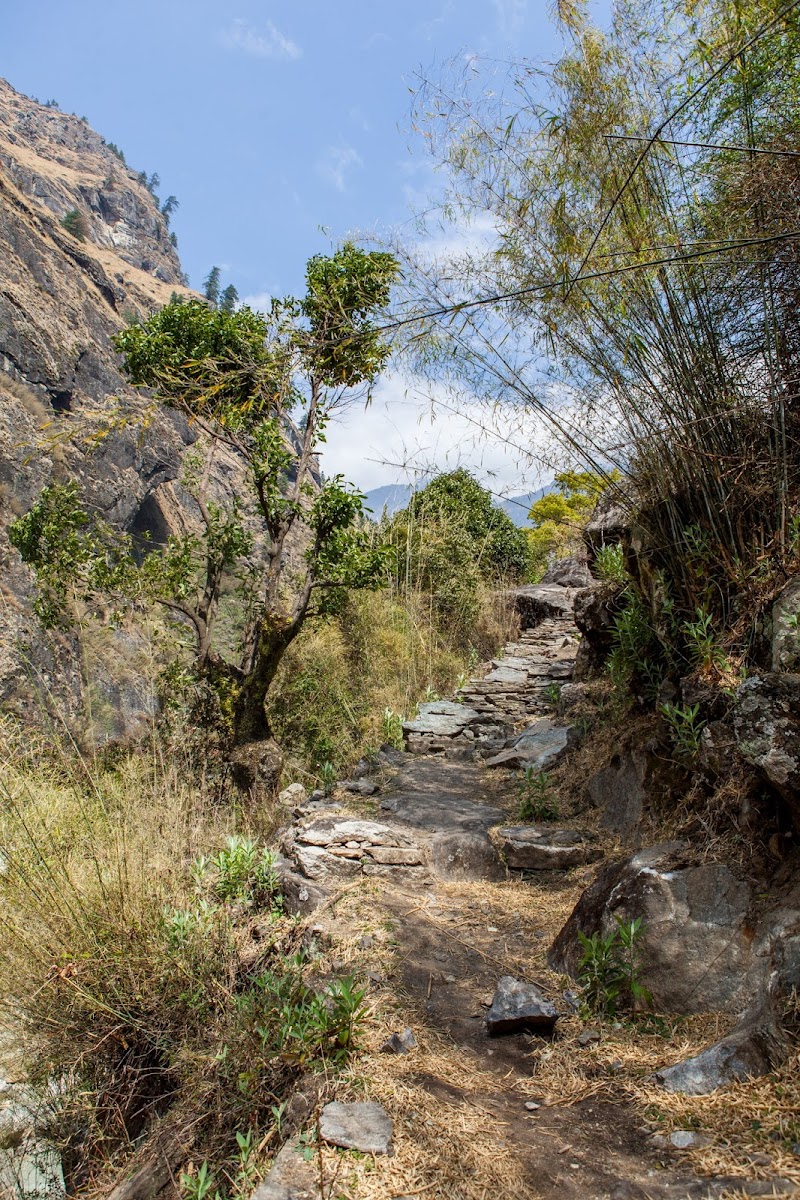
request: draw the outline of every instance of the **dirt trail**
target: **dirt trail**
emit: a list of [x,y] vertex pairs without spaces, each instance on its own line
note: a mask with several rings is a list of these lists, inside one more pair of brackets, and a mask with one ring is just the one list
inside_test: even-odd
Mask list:
[[[372,1016],[368,1052],[335,1091],[339,1097],[379,1099],[396,1122],[393,1157],[342,1162],[340,1152],[324,1152],[331,1196],[365,1200],[437,1197],[465,1200],[510,1198],[638,1200],[729,1195],[731,1180],[698,1180],[688,1160],[653,1144],[653,1127],[620,1081],[625,1066],[615,1058],[614,1028],[603,1028],[598,1043],[579,1044],[586,1027],[571,1008],[567,982],[548,970],[545,952],[595,868],[511,874],[500,864],[487,831],[518,816],[514,777],[484,764],[509,738],[509,729],[545,715],[551,707],[551,684],[568,679],[577,644],[568,614],[561,612],[520,636],[482,677],[464,688],[465,701],[480,716],[469,735],[418,734],[418,748],[443,747],[430,755],[395,755],[374,798],[348,799],[338,809],[307,807],[289,850],[305,866],[309,907],[326,894],[327,902],[309,919],[333,949],[336,969],[351,968],[369,977]],[[525,1033],[489,1038],[484,1017],[501,975],[537,983],[561,1012],[554,1043]],[[384,1038],[405,1026],[412,1028],[418,1046],[406,1055],[379,1053]]]

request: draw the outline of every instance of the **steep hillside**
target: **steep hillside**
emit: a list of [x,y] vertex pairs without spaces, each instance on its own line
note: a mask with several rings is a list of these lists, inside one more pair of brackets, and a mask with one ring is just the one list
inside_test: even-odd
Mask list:
[[[31,576],[5,540],[8,520],[26,510],[49,480],[71,478],[78,482],[86,504],[120,528],[159,538],[193,520],[193,504],[179,485],[182,456],[197,436],[182,417],[165,410],[154,410],[124,383],[110,338],[133,317],[147,313],[168,302],[173,291],[184,292],[181,268],[163,217],[150,193],[84,121],[30,101],[0,80],[0,567],[4,619],[0,642],[0,696],[17,711],[33,705],[34,680],[40,675],[48,687],[64,674],[53,670],[59,644],[43,640],[30,609]],[[76,675],[74,647],[65,643],[63,659],[72,683],[63,697],[68,712],[76,710],[85,684]],[[76,208],[84,216],[82,240],[61,227],[61,218]],[[235,486],[237,463],[219,462],[219,487]],[[133,694],[126,704],[134,712],[148,708],[147,699]],[[90,437],[93,429],[113,415],[100,440]],[[110,682],[112,707],[121,702]],[[119,638],[108,657],[118,659]]]

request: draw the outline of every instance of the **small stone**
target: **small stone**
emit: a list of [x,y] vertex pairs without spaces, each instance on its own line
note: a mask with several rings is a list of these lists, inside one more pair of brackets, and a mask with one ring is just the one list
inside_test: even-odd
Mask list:
[[677,1130],[669,1135],[669,1141],[672,1147],[680,1150],[695,1149],[706,1147],[712,1144],[713,1139],[707,1135],[701,1134],[693,1131],[683,1130]]
[[595,1029],[585,1029],[579,1036],[577,1040],[580,1046],[585,1047],[593,1043],[599,1042],[601,1039],[601,1035],[599,1031]]
[[500,978],[486,1019],[488,1033],[492,1036],[526,1031],[543,1035],[551,1035],[559,1015],[557,1010],[535,985],[526,983],[508,975]]
[[288,807],[305,804],[307,797],[307,789],[300,783],[293,783],[279,793],[278,798],[279,803]]
[[541,1106],[540,1104],[534,1101],[527,1101],[524,1106],[527,1111],[532,1112],[539,1110]]
[[405,1027],[401,1032],[393,1032],[387,1040],[381,1045],[380,1050],[383,1053],[404,1054],[417,1047],[417,1043],[414,1036],[413,1032],[409,1027]]
[[446,984],[453,984],[457,981],[455,976],[451,975],[445,975],[443,978],[443,982]]
[[800,1158],[800,1142],[792,1145],[791,1150],[792,1154]]
[[492,933],[498,933],[499,929],[497,927],[493,926],[488,926],[487,928],[487,932]]
[[362,950],[368,950],[374,945],[375,939],[373,935],[367,934],[361,936],[358,943],[358,948]]
[[363,1153],[390,1154],[394,1123],[381,1105],[374,1102],[357,1102],[353,1103],[331,1102],[322,1109],[319,1125],[320,1137],[330,1144],[359,1151]]
[[411,866],[420,865],[422,861],[421,852],[417,849],[402,847],[377,847],[373,846],[368,848],[367,853],[378,864],[391,866],[400,865]]

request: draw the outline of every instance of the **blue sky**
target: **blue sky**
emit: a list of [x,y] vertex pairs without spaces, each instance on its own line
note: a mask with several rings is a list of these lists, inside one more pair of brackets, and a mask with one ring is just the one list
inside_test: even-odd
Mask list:
[[[173,218],[183,264],[196,287],[214,263],[222,267],[223,285],[233,282],[243,298],[301,291],[306,259],[344,235],[395,228],[410,220],[410,205],[436,187],[423,147],[408,133],[410,93],[417,70],[433,72],[453,55],[472,53],[545,59],[557,55],[559,40],[548,15],[549,0],[373,0],[341,0],[336,5],[313,0],[239,0],[233,5],[205,0],[72,0],[40,0],[27,6],[4,0],[1,72],[17,89],[87,117],[92,126],[124,150],[129,165],[161,175],[160,195],[176,194],[181,206]],[[391,481],[399,474],[380,461],[399,454],[398,439],[419,437],[426,402],[406,395],[406,382],[392,377],[369,414],[355,414],[331,438],[325,464],[328,471],[343,470],[364,488]],[[437,429],[424,430],[421,449],[447,467],[441,456],[465,440],[441,413]],[[503,468],[506,487],[515,488],[514,467]],[[522,469],[519,490],[528,489]]]

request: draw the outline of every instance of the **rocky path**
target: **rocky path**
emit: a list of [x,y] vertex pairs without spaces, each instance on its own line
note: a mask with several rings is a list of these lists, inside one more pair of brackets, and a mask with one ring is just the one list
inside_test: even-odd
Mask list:
[[409,753],[386,752],[378,776],[351,780],[332,799],[317,797],[296,806],[296,820],[284,841],[286,892],[332,956],[332,970],[348,969],[369,981],[370,1043],[350,1076],[336,1085],[337,1100],[368,1102],[367,1127],[378,1112],[392,1118],[391,1154],[346,1158],[326,1144],[313,1168],[290,1146],[257,1194],[259,1200],[379,1200],[425,1197],[484,1200],[488,1197],[633,1200],[782,1194],[758,1184],[696,1178],[674,1152],[667,1153],[617,1081],[623,1066],[615,1055],[614,1029],[585,1029],[567,981],[547,969],[546,952],[590,878],[599,852],[582,832],[515,824],[519,767],[541,771],[566,751],[570,732],[552,718],[556,688],[569,680],[577,648],[569,589],[550,589],[560,593],[535,614],[536,626],[525,630],[484,673],[466,684],[459,702],[432,702],[404,729]]

